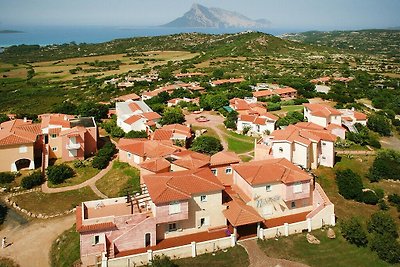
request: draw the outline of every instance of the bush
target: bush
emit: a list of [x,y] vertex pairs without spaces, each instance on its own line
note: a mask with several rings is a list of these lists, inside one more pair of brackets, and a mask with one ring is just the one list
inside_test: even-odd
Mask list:
[[366,203],[364,204],[376,205],[378,203],[379,199],[375,192],[371,190],[367,190],[362,192],[362,202]]
[[92,166],[95,168],[99,169],[103,169],[107,167],[109,162],[112,158],[115,153],[115,145],[112,143],[106,143],[98,152],[96,156],[94,158],[92,162]]
[[390,235],[386,234],[382,235],[378,234],[374,234],[372,238],[371,239],[371,249],[372,251],[376,251],[380,259],[392,264],[399,263],[400,261],[400,245],[398,241],[393,237]]
[[384,199],[380,199],[378,202],[379,209],[383,211],[387,211],[389,208],[389,207]]
[[126,134],[125,133],[125,138],[148,138],[148,135],[146,131],[142,130],[143,131],[131,131]]
[[163,125],[176,124],[180,124],[184,122],[185,122],[185,117],[181,109],[177,107],[175,108],[168,108],[164,111],[163,118],[162,116],[160,123]]
[[367,127],[373,131],[374,131],[384,136],[390,136],[391,134],[391,127],[390,122],[385,116],[381,115],[373,115],[369,117],[367,123]]
[[30,189],[34,187],[35,186],[41,185],[44,181],[44,178],[41,172],[39,171],[35,171],[37,172],[34,172],[28,176],[24,177],[21,182],[21,186],[25,189]]
[[101,156],[97,156],[93,159],[92,164],[92,165],[94,168],[101,169],[105,169],[107,167],[110,160],[105,157]]
[[173,262],[169,257],[163,254],[161,256],[157,255],[155,255],[151,263],[151,266],[149,263],[148,266],[157,267],[178,267],[178,265]]
[[336,172],[336,181],[338,186],[339,192],[345,199],[354,199],[358,201],[362,200],[362,194],[363,184],[360,176],[349,169],[345,169],[347,170],[340,170]]
[[65,180],[74,176],[74,171],[72,168],[65,164],[60,164],[62,165],[58,165],[50,166],[48,167],[46,172],[48,177],[48,180],[53,184],[59,184],[65,181]]
[[210,136],[200,136],[193,141],[191,148],[194,151],[211,155],[223,150],[223,146],[221,145],[220,140],[214,137]]
[[340,226],[343,237],[350,243],[355,245],[359,247],[366,247],[368,243],[367,234],[360,222],[357,218],[353,217],[346,221],[343,221]]
[[397,238],[399,236],[397,230],[397,226],[394,220],[390,215],[385,212],[381,211],[380,211],[373,214],[368,222],[367,226],[368,232],[381,235],[385,235],[386,234],[392,236],[393,238]]
[[119,138],[124,137],[125,133],[122,128],[121,128],[117,126],[116,126],[112,128],[110,132],[111,136],[117,138]]
[[10,172],[0,172],[0,184],[5,184],[13,182],[15,179],[15,174],[14,174]]
[[281,106],[280,103],[276,103],[268,102],[268,103],[267,107],[268,111],[274,111],[281,110]]
[[399,195],[395,193],[393,194],[388,195],[388,198],[389,202],[397,205],[400,205],[400,195]]
[[387,179],[400,180],[399,172],[400,174],[400,153],[396,151],[392,150],[385,150],[379,152],[372,165],[369,170],[369,174],[368,177],[372,182],[376,182],[382,179]]

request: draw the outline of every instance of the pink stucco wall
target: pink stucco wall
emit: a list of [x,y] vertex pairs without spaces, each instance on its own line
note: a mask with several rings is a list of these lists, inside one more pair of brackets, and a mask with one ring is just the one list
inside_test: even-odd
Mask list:
[[188,219],[188,212],[189,214],[188,207],[188,201],[182,201],[181,203],[180,201],[181,207],[181,212],[176,214],[169,214],[169,204],[161,205],[156,206],[156,222],[159,223],[173,222],[176,221],[184,220]]
[[302,199],[311,197],[311,183],[309,182],[303,182],[302,185],[302,192],[300,193],[294,193],[294,183],[285,185],[286,190],[285,191],[285,195],[284,197],[285,201],[290,201]]

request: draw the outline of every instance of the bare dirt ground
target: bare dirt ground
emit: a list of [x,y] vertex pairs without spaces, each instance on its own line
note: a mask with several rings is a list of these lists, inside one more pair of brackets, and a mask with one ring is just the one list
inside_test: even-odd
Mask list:
[[7,242],[12,244],[4,249],[0,249],[0,256],[10,258],[17,262],[22,267],[43,267],[50,266],[49,254],[53,241],[63,232],[71,227],[75,221],[75,216],[73,213],[72,215],[64,216],[56,219],[31,221],[24,224],[20,224],[6,220],[4,227],[0,232],[0,237],[7,237]]
[[240,242],[240,245],[243,246],[248,254],[250,263],[249,267],[278,267],[276,266],[285,267],[307,267],[308,265],[287,260],[282,259],[278,259],[269,257],[261,250],[257,244],[257,241],[253,239],[254,240],[245,240]]
[[383,148],[391,149],[395,150],[400,151],[400,142],[399,138],[395,136],[390,136],[392,137],[382,137],[380,140],[381,143]]

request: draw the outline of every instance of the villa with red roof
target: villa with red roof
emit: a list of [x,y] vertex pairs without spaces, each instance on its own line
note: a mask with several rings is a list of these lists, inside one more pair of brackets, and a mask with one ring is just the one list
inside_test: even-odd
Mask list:
[[231,78],[229,79],[222,79],[209,82],[211,83],[209,84],[213,87],[224,84],[231,84],[244,82],[246,80],[243,78]]
[[42,167],[47,168],[49,159],[54,158],[59,158],[65,161],[71,161],[77,159],[83,159],[94,154],[97,150],[97,141],[98,135],[97,126],[93,118],[75,118],[75,116],[62,114],[43,114],[38,116],[41,121],[40,123],[34,123],[25,119],[23,120],[19,119],[5,122],[0,125],[0,153],[2,160],[0,164],[0,171],[17,171],[23,168],[35,169],[40,166],[35,166],[35,162],[42,162]]
[[116,105],[117,125],[122,128],[125,133],[132,131],[141,131],[152,132],[151,127],[155,127],[161,118],[159,114],[155,112],[143,101],[136,101],[128,100],[124,102],[117,102]]
[[255,146],[255,159],[284,158],[297,165],[309,169],[315,169],[320,165],[328,167],[333,167],[335,162],[335,153],[334,142],[336,141],[337,137],[328,130],[318,125],[311,123],[304,122],[294,125],[290,125],[284,129],[274,131],[271,135],[263,137]]
[[184,147],[190,141],[193,136],[192,132],[190,127],[184,125],[178,124],[173,124],[169,125],[164,125],[164,126],[160,128],[155,130],[151,137],[152,140],[171,140],[175,143],[179,142],[183,142]]
[[297,98],[297,90],[291,87],[281,87],[283,88],[277,87],[279,88],[271,88],[263,90],[259,90],[255,92],[253,92],[253,97],[258,98],[256,99],[263,98],[269,98],[276,95],[280,97],[282,101],[283,100],[288,100]]
[[279,118],[271,113],[267,112],[264,113],[259,115],[258,114],[254,115],[240,115],[238,116],[237,125],[237,130],[239,131],[243,131],[247,128],[248,128],[250,132],[256,133],[262,135],[267,133],[271,133],[275,130],[275,126],[276,122]]

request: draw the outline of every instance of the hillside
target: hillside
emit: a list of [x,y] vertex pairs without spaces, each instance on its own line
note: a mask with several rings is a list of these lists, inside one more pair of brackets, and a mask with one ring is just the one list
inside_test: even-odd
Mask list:
[[286,34],[282,37],[289,40],[301,42],[307,44],[322,46],[327,46],[349,51],[366,52],[364,53],[385,55],[389,57],[394,57],[400,60],[400,30],[396,30],[370,30],[348,31],[341,31],[321,32],[315,31],[292,34]]

